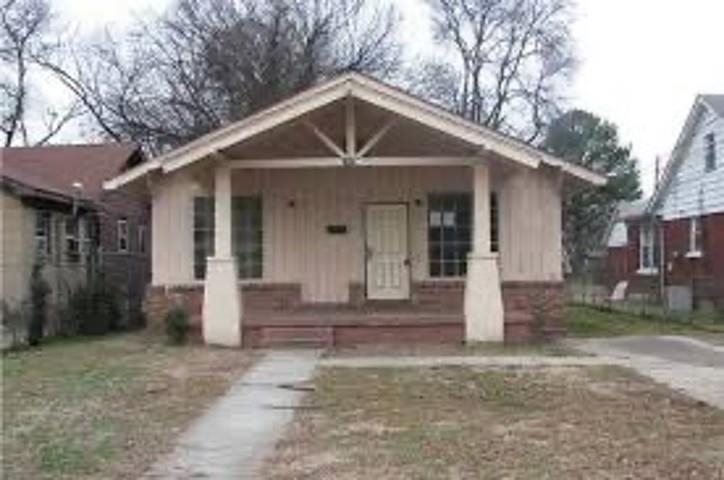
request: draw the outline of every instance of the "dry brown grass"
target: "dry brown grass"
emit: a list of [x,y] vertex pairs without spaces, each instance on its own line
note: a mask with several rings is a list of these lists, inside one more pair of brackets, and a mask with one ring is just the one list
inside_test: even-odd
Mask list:
[[53,343],[38,349],[8,354],[3,359],[3,467],[5,478],[137,478],[157,457],[171,448],[174,439],[209,402],[227,389],[231,382],[245,371],[252,362],[251,354],[237,350],[224,350],[191,346],[174,348],[136,334],[93,339],[80,339]]
[[448,367],[420,369],[333,369],[322,371],[317,381],[317,391],[306,400],[319,408],[302,410],[264,469],[267,479],[335,478],[416,479],[520,478],[527,479],[609,479],[613,478],[662,479],[724,478],[724,412],[708,407],[620,368],[486,369]]

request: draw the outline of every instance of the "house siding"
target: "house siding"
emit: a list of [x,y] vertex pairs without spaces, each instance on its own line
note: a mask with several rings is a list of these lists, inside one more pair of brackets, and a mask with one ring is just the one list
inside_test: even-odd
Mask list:
[[[689,140],[684,146],[684,151],[682,160],[669,184],[658,213],[664,221],[672,220],[694,216],[724,212],[724,120],[705,108],[696,124]],[[705,145],[704,136],[710,132],[714,133],[716,140],[716,168],[708,173],[705,168]]]
[[[345,302],[350,300],[350,284],[364,284],[363,209],[367,202],[405,202],[409,209],[411,282],[439,281],[428,276],[427,240],[427,194],[437,192],[471,192],[472,172],[468,167],[388,167],[383,168],[272,170],[236,170],[233,174],[233,195],[263,195],[263,278],[252,283],[300,283],[303,302]],[[559,177],[551,171],[542,169],[537,171],[523,170],[493,177],[493,188],[500,195],[500,255],[501,277],[503,281],[561,281],[560,196]],[[200,283],[193,278],[192,202],[195,195],[213,195],[212,169],[199,169],[179,172],[164,178],[153,187],[153,272],[152,283],[156,286],[172,286]],[[343,235],[328,235],[324,227],[333,224],[347,225],[347,233]]]
[[[2,283],[0,287],[1,298],[12,307],[16,307],[29,296],[30,279],[33,267],[38,260],[35,247],[35,222],[40,210],[26,204],[14,195],[2,191],[2,223],[0,227],[0,236],[2,240],[2,248],[0,264]],[[51,289],[49,300],[50,306],[61,304],[67,299],[67,295],[86,279],[86,265],[82,262],[69,262],[65,256],[63,220],[70,212],[47,210],[51,215],[51,254],[42,260],[43,266],[42,274]],[[55,310],[51,308],[49,311],[51,323],[48,327],[49,331],[53,331],[55,318],[54,314]]]

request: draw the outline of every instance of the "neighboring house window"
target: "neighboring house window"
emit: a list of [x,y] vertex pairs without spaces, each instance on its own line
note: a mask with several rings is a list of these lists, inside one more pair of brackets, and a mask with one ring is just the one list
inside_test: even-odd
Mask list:
[[233,197],[232,202],[232,247],[237,259],[237,263],[239,278],[262,278],[263,245],[262,240],[262,203],[260,197]]
[[139,253],[145,254],[147,250],[146,237],[146,229],[145,225],[140,225],[137,232],[138,236],[138,249]]
[[[239,278],[261,278],[263,270],[263,254],[262,203],[260,197],[233,197],[232,202],[232,248],[237,260]],[[214,255],[214,197],[194,197],[194,278],[199,279],[205,278],[207,258]]]
[[129,244],[129,229],[128,220],[124,218],[117,220],[117,252],[128,252]]
[[66,217],[64,221],[65,245],[65,252],[68,260],[72,262],[76,262],[80,260],[80,244],[79,225],[80,223],[78,219],[74,217]]
[[691,217],[689,223],[690,227],[689,236],[689,254],[701,254],[702,248],[702,228],[701,221],[700,217]]
[[193,214],[194,266],[194,278],[199,279],[205,278],[207,258],[214,255],[214,197],[194,197]]
[[716,169],[716,140],[714,132],[706,134],[704,138],[705,144],[705,170],[708,172]]
[[51,231],[51,214],[48,212],[38,211],[36,215],[35,235],[36,243],[36,251],[38,255],[42,257],[48,256],[52,253],[51,244],[52,246]]
[[650,225],[641,225],[640,236],[640,251],[639,268],[644,271],[649,270],[653,270],[656,268],[655,257],[654,228]]
[[461,194],[433,194],[428,197],[428,238],[429,260],[429,273],[431,277],[450,277],[465,276],[467,268],[467,256],[471,248],[472,206],[470,194],[465,193]]
[[490,220],[491,224],[490,229],[490,248],[491,252],[499,252],[499,205],[497,193],[493,192],[490,195]]

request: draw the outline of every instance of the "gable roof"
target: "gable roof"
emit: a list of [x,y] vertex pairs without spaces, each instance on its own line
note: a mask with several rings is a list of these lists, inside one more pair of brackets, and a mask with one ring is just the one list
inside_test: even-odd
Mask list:
[[724,119],[724,94],[701,94],[696,97],[683,126],[662,176],[647,206],[646,211],[647,214],[655,214],[655,212],[663,200],[668,190],[669,186],[685,156],[684,154],[698,122],[704,112],[709,111],[720,118]]
[[[98,200],[103,192],[103,182],[119,174],[128,166],[141,160],[142,155],[139,146],[131,143],[118,143],[116,144],[94,144],[27,147],[9,147],[0,149],[0,166],[2,182],[21,189],[24,195],[50,196],[56,201],[69,201],[80,199],[93,202]],[[78,182],[83,188],[79,191],[73,186]]]
[[605,177],[578,165],[572,164],[513,138],[470,121],[412,95],[402,90],[358,73],[347,73],[303,91],[239,121],[211,132],[122,174],[105,184],[106,188],[113,189],[135,180],[152,171],[171,172],[222,150],[343,98],[352,97],[369,103],[476,146],[481,152],[492,151],[509,160],[535,169],[542,163],[558,168],[571,175],[595,185],[602,185],[606,183]]

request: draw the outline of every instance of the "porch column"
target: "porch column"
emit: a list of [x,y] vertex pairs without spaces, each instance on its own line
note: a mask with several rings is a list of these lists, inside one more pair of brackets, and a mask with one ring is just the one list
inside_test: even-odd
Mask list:
[[202,319],[203,337],[207,344],[235,347],[241,346],[241,297],[237,280],[236,260],[232,253],[231,214],[232,207],[231,170],[228,164],[222,163],[215,168],[214,196],[215,202],[214,226],[214,256],[208,258],[207,262]]
[[476,164],[473,168],[473,207],[474,211],[472,249],[468,256],[467,273],[465,289],[465,338],[467,342],[486,341],[504,341],[504,314],[498,267],[497,254],[490,251],[490,179],[488,164]]

